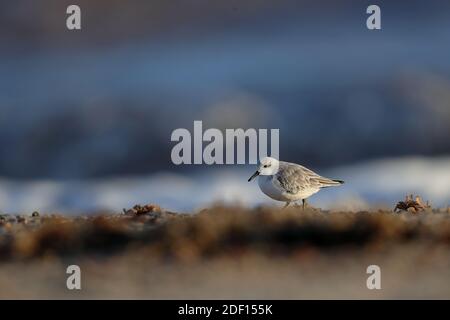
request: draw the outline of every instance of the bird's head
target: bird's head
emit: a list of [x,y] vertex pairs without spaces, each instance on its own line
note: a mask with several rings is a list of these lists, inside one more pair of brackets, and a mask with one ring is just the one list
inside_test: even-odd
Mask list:
[[277,173],[279,168],[279,162],[277,159],[270,157],[265,157],[260,160],[260,163],[257,170],[248,180],[249,181],[260,175],[266,176],[271,175],[273,175]]

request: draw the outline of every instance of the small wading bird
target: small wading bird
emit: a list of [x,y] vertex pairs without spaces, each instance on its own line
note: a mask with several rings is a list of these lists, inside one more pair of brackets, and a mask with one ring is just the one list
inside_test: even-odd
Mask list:
[[248,180],[249,182],[253,179],[258,176],[258,184],[263,193],[275,200],[286,202],[284,209],[292,202],[302,200],[303,210],[305,207],[306,199],[323,188],[341,185],[345,181],[325,178],[306,168],[298,164],[280,161],[274,158],[268,157],[264,157],[260,162],[258,169]]

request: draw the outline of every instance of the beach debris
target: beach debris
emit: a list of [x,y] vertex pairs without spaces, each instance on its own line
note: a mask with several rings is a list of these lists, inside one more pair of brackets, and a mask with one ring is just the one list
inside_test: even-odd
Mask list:
[[25,223],[27,222],[26,218],[22,215],[17,215],[16,217],[16,221],[19,223]]
[[432,208],[428,200],[424,204],[422,200],[418,195],[414,198],[415,197],[411,194],[406,196],[404,201],[399,201],[396,205],[394,209],[394,212],[407,211],[413,213],[415,213],[426,210]]
[[135,205],[133,208],[129,209],[123,209],[123,213],[127,215],[143,215],[151,213],[160,212],[161,212],[161,208],[157,205],[151,204],[149,204],[142,206],[138,204],[139,205]]

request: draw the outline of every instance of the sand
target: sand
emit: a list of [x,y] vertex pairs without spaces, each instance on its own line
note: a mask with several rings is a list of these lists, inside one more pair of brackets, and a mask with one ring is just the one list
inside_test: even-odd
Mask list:
[[[296,207],[284,210],[265,207],[250,209],[235,207],[215,207],[193,214],[180,214],[162,211],[156,205],[120,213],[107,213],[74,217],[44,214],[35,217],[1,215],[0,220],[0,298],[39,299],[57,298],[62,299],[120,298],[133,299],[368,299],[426,298],[450,299],[450,213],[446,210],[430,210],[418,213],[381,211],[365,212],[337,212],[308,209],[304,211]],[[74,263],[81,268],[81,290],[68,290],[66,268]],[[381,289],[368,290],[366,282],[369,275],[366,271],[369,265],[378,265],[381,270]]]

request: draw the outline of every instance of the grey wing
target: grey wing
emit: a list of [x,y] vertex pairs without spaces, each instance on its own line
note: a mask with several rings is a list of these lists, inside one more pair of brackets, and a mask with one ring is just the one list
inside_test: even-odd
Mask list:
[[280,167],[278,172],[275,176],[275,184],[277,184],[288,193],[295,194],[306,189],[316,188],[319,189],[325,187],[333,186],[340,184],[340,183],[327,178],[323,177],[308,169],[302,166],[298,165],[289,165],[284,167]]
[[280,166],[278,173],[274,176],[274,180],[275,184],[285,191],[291,194],[296,194],[301,191],[309,187],[309,178],[307,174],[303,171],[301,166],[288,166],[282,167]]

